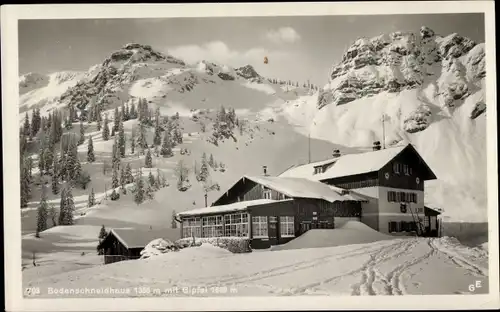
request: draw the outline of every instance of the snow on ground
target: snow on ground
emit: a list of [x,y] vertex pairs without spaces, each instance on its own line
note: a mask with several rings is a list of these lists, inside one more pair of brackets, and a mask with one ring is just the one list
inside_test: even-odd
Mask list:
[[383,240],[394,239],[394,236],[387,235],[379,232],[358,221],[349,221],[335,229],[312,229],[300,236],[285,244],[270,247],[273,250],[287,250],[294,249],[315,248],[332,247],[345,245],[369,243]]
[[[488,282],[487,259],[485,255],[472,253],[469,248],[455,248],[447,238],[408,238],[378,241],[373,243],[323,248],[255,252],[244,254],[232,254],[214,247],[193,247],[146,259],[125,261],[113,264],[57,274],[32,280],[24,286],[40,287],[40,297],[52,297],[47,292],[49,288],[100,289],[106,288],[125,289],[123,293],[114,295],[127,297],[148,296],[217,296],[209,287],[227,287],[227,296],[348,295],[460,294],[469,293],[468,286],[479,279],[483,287],[477,289],[474,293],[488,293]],[[150,293],[142,294],[135,293],[134,287],[150,287]],[[81,297],[103,296],[82,293],[68,296]]]

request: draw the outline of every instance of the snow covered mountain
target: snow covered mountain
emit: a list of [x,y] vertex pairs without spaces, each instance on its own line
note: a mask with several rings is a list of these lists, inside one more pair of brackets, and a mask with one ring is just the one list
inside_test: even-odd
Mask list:
[[[216,147],[201,139],[196,139],[200,132],[199,124],[190,120],[183,126],[190,148],[198,153],[191,162],[207,150],[229,166],[228,172],[222,178],[221,188],[235,181],[244,170],[253,170],[252,174],[259,174],[261,165],[268,165],[274,175],[287,167],[307,159],[307,136],[321,140],[318,147],[313,147],[313,160],[329,158],[332,146],[340,147],[343,153],[362,151],[370,147],[373,141],[382,140],[382,116],[386,115],[385,128],[385,144],[390,145],[404,141],[413,143],[440,179],[426,184],[426,196],[429,205],[440,207],[454,220],[481,221],[486,220],[486,161],[484,79],[485,75],[484,46],[457,34],[439,36],[426,26],[416,33],[398,32],[369,39],[363,38],[357,40],[347,49],[340,62],[332,67],[328,84],[317,93],[305,88],[275,84],[258,74],[251,65],[235,68],[202,60],[193,66],[169,55],[155,51],[150,46],[131,43],[114,52],[100,64],[93,66],[86,72],[64,72],[48,75],[28,74],[20,78],[20,113],[40,106],[42,115],[55,108],[66,108],[69,104],[86,111],[90,105],[100,105],[109,112],[122,103],[145,97],[152,109],[159,107],[163,113],[171,115],[178,111],[181,116],[192,118],[193,113],[224,106],[233,107],[241,118],[248,118],[253,125],[259,121],[264,123],[238,138],[238,143],[228,142]],[[104,144],[102,149],[111,149],[111,144]]]
[[[375,141],[383,141],[384,130],[386,146],[404,141],[413,143],[440,179],[426,184],[428,204],[446,209],[444,214],[460,220],[486,220],[486,109],[484,89],[485,66],[484,53],[484,44],[478,44],[455,33],[444,37],[435,34],[430,28],[422,27],[419,33],[397,32],[368,39],[364,38],[358,39],[347,49],[340,63],[332,67],[328,83],[319,94],[298,99],[277,107],[275,111],[284,115],[292,122],[301,126],[300,131],[308,133],[313,137],[352,147],[367,148]],[[385,120],[383,130],[382,116]]]

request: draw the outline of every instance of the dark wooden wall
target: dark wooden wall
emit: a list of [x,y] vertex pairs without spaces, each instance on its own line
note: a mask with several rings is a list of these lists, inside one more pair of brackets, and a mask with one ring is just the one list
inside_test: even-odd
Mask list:
[[[379,176],[380,186],[424,191],[424,179],[426,176],[426,169],[424,164],[422,163],[417,155],[409,149],[405,149],[401,153],[382,168],[379,172]],[[411,174],[405,174],[403,170],[403,165],[408,165],[411,169]],[[395,162],[401,164],[399,173],[394,173],[394,166]],[[386,179],[385,174],[389,172],[389,179]],[[416,181],[417,176],[420,180],[417,185]]]
[[[360,174],[355,175],[347,176],[331,179],[322,180],[321,182],[332,185],[342,188],[348,189],[357,188],[363,187],[378,186],[379,182],[379,176],[377,172],[372,172],[368,173]],[[359,185],[353,185],[353,183],[357,183]]]

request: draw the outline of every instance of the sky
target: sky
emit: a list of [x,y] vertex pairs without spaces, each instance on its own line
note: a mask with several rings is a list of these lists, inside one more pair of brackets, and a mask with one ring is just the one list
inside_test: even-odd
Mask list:
[[[484,42],[484,14],[461,14],[326,16],[250,17],[224,17],[149,19],[100,19],[58,20],[19,20],[19,74],[35,72],[44,74],[64,70],[87,70],[92,66],[103,62],[110,54],[126,44],[132,42],[151,45],[155,50],[173,55],[189,63],[196,62],[203,59],[236,67],[251,64],[262,76],[302,82],[309,80],[313,83],[323,85],[328,81],[328,74],[333,65],[339,62],[348,46],[361,37],[371,37],[396,31],[411,31],[418,32],[421,26],[428,26],[440,35],[447,35],[455,32],[479,42]],[[265,55],[269,59],[268,65],[263,62]]]

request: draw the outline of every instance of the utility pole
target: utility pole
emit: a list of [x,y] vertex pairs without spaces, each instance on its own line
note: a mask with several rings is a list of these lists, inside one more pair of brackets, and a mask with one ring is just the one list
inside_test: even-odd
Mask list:
[[384,150],[385,148],[385,119],[386,115],[384,113],[382,116],[382,127],[383,133],[382,144]]
[[311,142],[310,133],[309,131],[308,140],[308,163],[311,163],[311,148],[310,144]]

